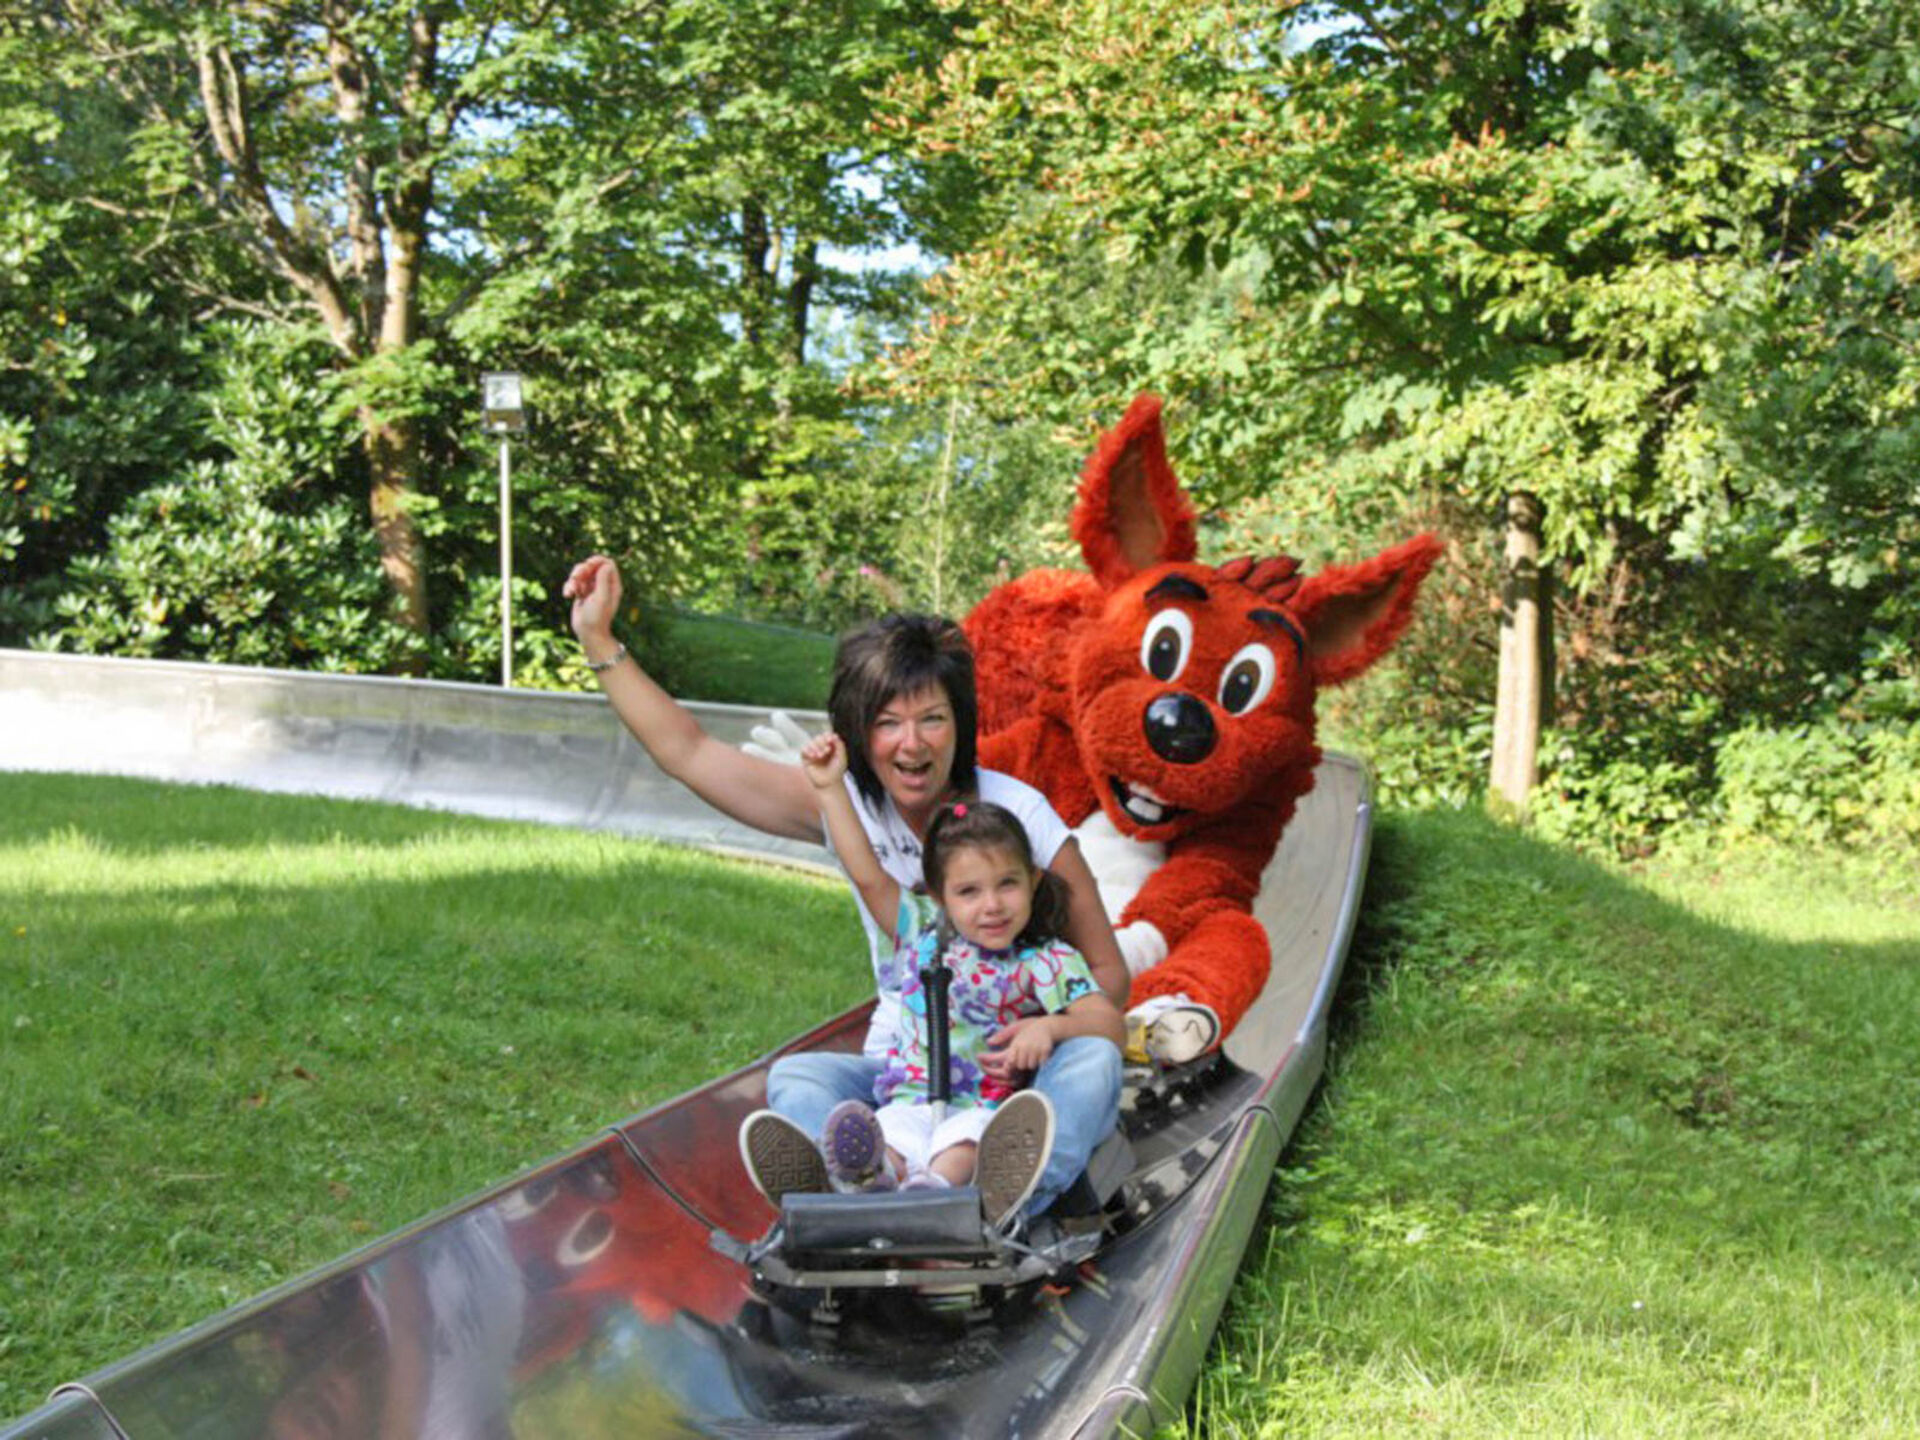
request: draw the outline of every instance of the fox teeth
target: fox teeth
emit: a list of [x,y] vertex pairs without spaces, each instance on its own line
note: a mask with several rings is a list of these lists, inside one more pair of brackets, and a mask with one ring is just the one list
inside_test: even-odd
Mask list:
[[1109,776],[1108,783],[1110,792],[1121,809],[1133,823],[1143,826],[1154,826],[1169,822],[1185,813],[1180,807],[1168,801],[1147,787],[1122,780],[1117,776]]

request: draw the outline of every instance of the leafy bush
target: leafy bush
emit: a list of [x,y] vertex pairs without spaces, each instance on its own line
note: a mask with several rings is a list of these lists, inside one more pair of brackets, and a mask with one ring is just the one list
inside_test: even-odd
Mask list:
[[1772,845],[1840,850],[1891,849],[1902,854],[1920,847],[1920,722],[1873,723],[1834,717],[1776,728],[1750,723],[1718,739],[1710,778],[1645,746],[1639,753],[1600,758],[1596,748],[1569,734],[1551,737],[1549,774],[1535,795],[1529,818],[1537,834],[1548,840],[1630,856],[1647,854],[1660,845],[1678,842],[1719,848]]
[[203,433],[221,457],[197,460],[132,496],[108,522],[100,548],[70,562],[55,608],[59,641],[80,651],[345,671],[379,671],[402,659],[403,633],[382,621],[386,591],[344,430],[314,398],[314,377],[327,373],[318,341],[261,325],[224,328],[214,364],[215,384],[200,397]]
[[1701,811],[1709,795],[1694,767],[1663,756],[1651,746],[1636,747],[1632,752],[1610,756],[1568,732],[1549,732],[1542,746],[1544,778],[1533,794],[1528,813],[1534,832],[1549,841],[1625,855],[1644,855],[1655,849],[1663,833]]
[[1920,724],[1871,726],[1834,719],[1780,730],[1746,727],[1723,739],[1718,750],[1720,812],[1726,839],[1736,842],[1758,839],[1827,845],[1912,845],[1920,841]]
[[1868,842],[1889,842],[1920,849],[1920,721],[1905,725],[1874,728],[1867,734],[1864,745],[1866,764],[1861,784],[1863,800],[1859,828]]

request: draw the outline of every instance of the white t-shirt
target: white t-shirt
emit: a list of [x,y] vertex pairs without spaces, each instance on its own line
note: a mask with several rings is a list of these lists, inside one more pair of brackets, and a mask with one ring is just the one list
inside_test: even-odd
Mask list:
[[[1008,775],[981,768],[977,772],[979,798],[1009,810],[1025,829],[1035,864],[1047,868],[1071,834],[1040,791]],[[891,798],[883,792],[880,809],[870,808],[849,774],[844,781],[881,867],[899,884],[907,889],[922,883],[921,844]],[[867,1056],[885,1056],[898,1024],[903,976],[897,973],[892,926],[878,924],[849,882],[868,939],[878,1001],[864,1046]]]

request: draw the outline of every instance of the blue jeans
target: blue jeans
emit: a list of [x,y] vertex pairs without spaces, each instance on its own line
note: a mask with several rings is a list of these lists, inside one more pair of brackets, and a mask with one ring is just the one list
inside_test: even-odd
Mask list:
[[[1037,1072],[1032,1086],[1048,1097],[1055,1111],[1055,1139],[1050,1159],[1025,1210],[1030,1217],[1040,1215],[1085,1169],[1094,1150],[1116,1126],[1122,1074],[1120,1051],[1110,1042],[1097,1037],[1079,1036],[1060,1043]],[[768,1106],[817,1137],[832,1106],[849,1099],[875,1104],[874,1083],[882,1067],[880,1058],[848,1053],[808,1052],[784,1056],[773,1064],[767,1080]]]

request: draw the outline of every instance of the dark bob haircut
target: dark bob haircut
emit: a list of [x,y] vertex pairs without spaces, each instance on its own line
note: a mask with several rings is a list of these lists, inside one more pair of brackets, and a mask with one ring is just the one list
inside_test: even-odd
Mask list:
[[885,794],[868,754],[868,734],[882,711],[890,702],[937,686],[944,691],[953,713],[957,743],[949,786],[968,792],[977,787],[977,705],[973,651],[958,625],[945,618],[919,614],[889,614],[843,636],[837,647],[828,709],[832,725],[847,747],[849,771],[860,794],[877,810]]

